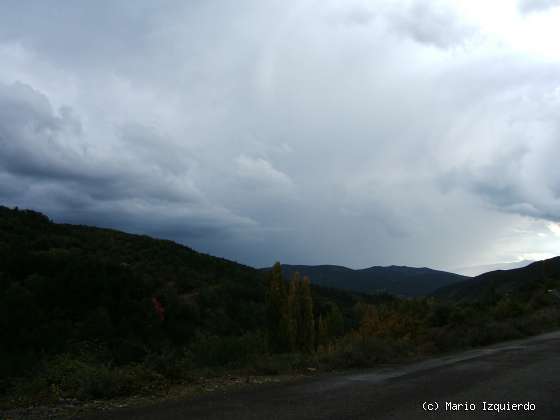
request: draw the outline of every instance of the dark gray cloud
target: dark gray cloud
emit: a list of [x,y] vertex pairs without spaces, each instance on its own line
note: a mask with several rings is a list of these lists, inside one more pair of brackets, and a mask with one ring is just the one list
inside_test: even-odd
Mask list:
[[[199,249],[255,265],[267,265],[278,259],[294,263],[334,263],[350,265],[397,264],[455,267],[550,254],[559,243],[552,223],[558,222],[560,173],[554,160],[558,153],[559,64],[552,44],[539,43],[539,55],[517,45],[518,38],[509,39],[519,17],[514,4],[508,25],[490,25],[485,13],[501,13],[480,3],[404,1],[400,2],[309,2],[134,2],[63,3],[56,9],[46,3],[3,2],[0,20],[0,201],[7,205],[37,208],[62,221],[108,226],[175,239]],[[527,40],[543,35],[527,27]]]
[[190,162],[180,149],[162,151],[160,146],[165,140],[150,127],[128,126],[116,131],[119,136],[109,154],[105,155],[87,142],[79,119],[69,107],[54,110],[47,96],[20,82],[10,85],[0,84],[0,163],[2,180],[1,199],[14,205],[29,206],[51,212],[55,218],[66,221],[97,224],[134,231],[177,236],[193,240],[203,237],[223,238],[240,229],[251,229],[256,225],[252,220],[234,215],[225,209],[210,204],[192,182],[189,175]]

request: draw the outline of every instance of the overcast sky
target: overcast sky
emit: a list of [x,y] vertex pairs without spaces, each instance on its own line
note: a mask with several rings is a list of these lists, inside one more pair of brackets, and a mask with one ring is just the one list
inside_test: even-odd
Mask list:
[[0,0],[0,204],[43,211],[56,221],[90,224],[173,239],[202,251],[258,267],[274,263],[339,264],[355,267],[392,264],[448,268],[550,257],[560,252],[560,2],[551,0],[496,1],[303,1],[179,1],[42,1]]

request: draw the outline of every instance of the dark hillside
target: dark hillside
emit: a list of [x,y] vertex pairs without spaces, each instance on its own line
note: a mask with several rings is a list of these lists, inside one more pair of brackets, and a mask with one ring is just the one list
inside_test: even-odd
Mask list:
[[376,266],[364,269],[355,270],[345,267],[333,265],[320,265],[316,266],[300,265],[282,265],[283,273],[288,280],[296,271],[311,278],[315,284],[350,291],[366,293],[379,293],[383,292],[401,296],[425,296],[442,287],[463,281],[468,278],[457,274],[425,268],[418,268],[402,266],[390,266],[386,267]]
[[535,262],[525,267],[509,270],[497,270],[482,274],[469,280],[438,289],[433,295],[436,297],[456,301],[465,301],[463,302],[492,299],[495,296],[499,296],[511,293],[521,293],[532,290],[539,286],[546,287],[549,282],[549,287],[554,287],[556,281],[560,276],[560,257],[556,257],[551,259]]
[[200,333],[222,335],[238,335],[261,328],[263,320],[264,282],[254,269],[222,259],[199,253],[173,242],[92,227],[54,224],[41,213],[0,208],[0,310],[4,313],[0,317],[2,376],[24,370],[41,354],[60,353],[76,343],[93,340],[106,343],[117,362],[138,361],[154,349],[187,345]]
[[[9,378],[27,373],[58,355],[89,353],[104,366],[116,366],[140,363],[167,374],[178,374],[173,367],[176,360],[181,360],[188,368],[243,363],[255,355],[266,354],[266,274],[247,266],[197,252],[177,243],[100,228],[52,223],[45,215],[32,211],[0,207],[0,357],[0,390],[8,386]],[[354,307],[358,301],[372,302],[378,298],[313,287],[314,309],[317,316],[324,310],[326,315],[335,307],[341,311],[344,324],[349,328],[356,326]]]

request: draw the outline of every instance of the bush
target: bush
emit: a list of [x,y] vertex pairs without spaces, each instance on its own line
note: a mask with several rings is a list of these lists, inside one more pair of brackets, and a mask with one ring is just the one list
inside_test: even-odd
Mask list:
[[167,378],[174,380],[181,380],[189,377],[190,372],[196,367],[193,354],[187,350],[176,350],[172,348],[168,348],[159,353],[152,353],[147,356],[143,364],[146,369],[153,371]]
[[494,314],[496,319],[501,320],[510,318],[514,318],[522,315],[525,311],[524,305],[508,296],[501,299],[496,305],[494,309]]
[[100,399],[126,395],[141,391],[147,384],[160,382],[161,376],[138,365],[114,368],[98,362],[78,358],[74,355],[64,354],[50,360],[32,377],[17,380],[14,387],[14,394],[21,397],[29,397],[40,400],[65,398],[92,399]]
[[552,329],[558,328],[560,325],[560,310],[556,307],[547,307],[536,311],[529,316],[517,319],[515,323],[517,328],[525,335],[533,335]]
[[361,337],[357,335],[348,335],[337,341],[334,346],[332,346],[324,352],[318,354],[318,359],[320,364],[337,369],[341,369],[371,367],[379,363],[388,361],[399,357],[402,353],[401,346],[395,341],[373,337]]
[[503,341],[519,338],[523,337],[524,334],[517,329],[512,323],[506,322],[489,322],[485,328],[469,329],[469,335],[471,346],[481,346]]
[[224,337],[212,335],[207,335],[199,334],[191,345],[190,350],[197,366],[244,366],[253,361],[260,355],[265,354],[265,340],[262,333],[258,332],[256,333],[247,333],[241,336],[228,336]]
[[282,353],[284,354],[264,355],[256,358],[253,363],[253,368],[254,374],[271,375],[291,373],[306,364],[302,361],[306,358],[303,355],[294,353]]

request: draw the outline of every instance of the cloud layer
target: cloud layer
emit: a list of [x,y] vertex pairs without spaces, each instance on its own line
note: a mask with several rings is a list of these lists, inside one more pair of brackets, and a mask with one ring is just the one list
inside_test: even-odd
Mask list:
[[[294,2],[168,2],[157,7],[151,2],[97,2],[86,5],[65,5],[54,13],[41,1],[31,8],[16,2],[4,4],[0,17],[0,201],[6,205],[36,208],[61,221],[101,225],[170,238],[202,250],[258,266],[278,260],[293,263],[333,263],[359,267],[377,264],[429,265],[444,268],[498,262],[556,253],[560,239],[553,227],[560,221],[560,171],[556,161],[559,155],[560,55],[540,30],[556,18],[554,5],[523,2],[506,9],[484,7],[483,2],[408,1],[399,2]],[[501,16],[509,23],[500,26],[491,16]],[[517,38],[516,28],[524,28],[525,38]]]

